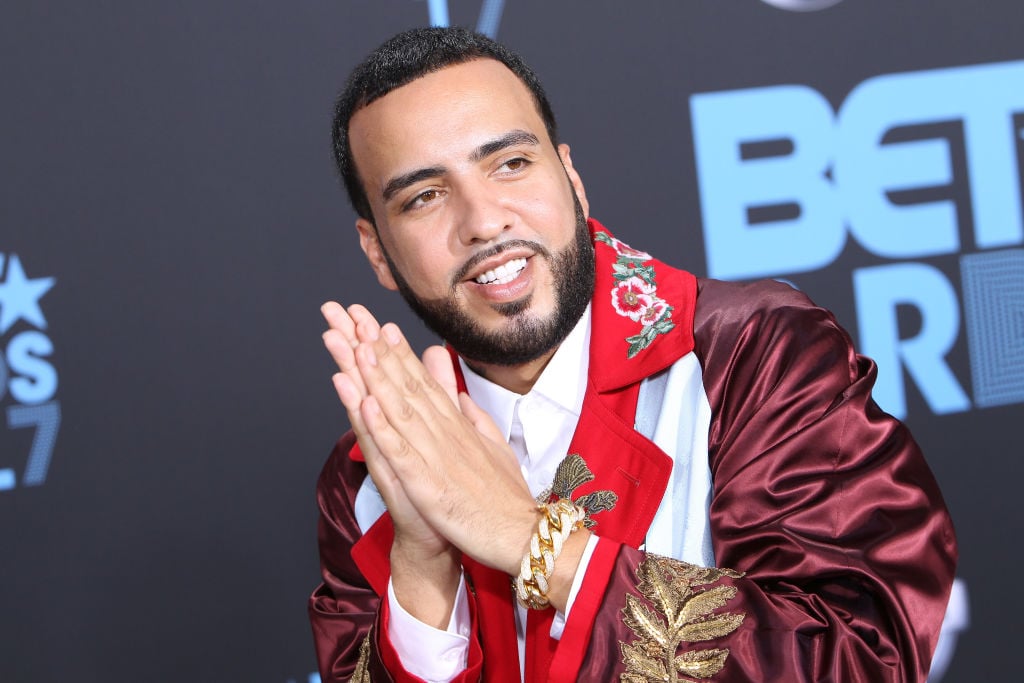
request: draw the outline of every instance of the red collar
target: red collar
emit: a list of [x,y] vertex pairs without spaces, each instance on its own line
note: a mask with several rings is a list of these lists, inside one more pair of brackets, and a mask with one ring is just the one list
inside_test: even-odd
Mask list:
[[693,326],[697,290],[695,277],[691,274],[671,267],[645,253],[633,249],[614,238],[599,222],[591,218],[589,225],[595,244],[596,270],[590,357],[590,374],[600,394],[633,384],[668,367],[694,348]]

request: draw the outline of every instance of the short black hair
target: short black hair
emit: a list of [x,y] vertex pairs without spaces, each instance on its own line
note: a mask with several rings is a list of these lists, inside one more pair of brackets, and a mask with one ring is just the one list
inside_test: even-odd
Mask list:
[[557,146],[557,129],[554,115],[545,93],[536,75],[517,54],[486,36],[458,27],[433,27],[408,30],[389,39],[368,56],[351,74],[343,91],[336,102],[332,132],[334,158],[353,208],[360,217],[374,222],[368,199],[352,157],[348,133],[350,119],[355,112],[394,90],[423,76],[450,66],[481,58],[496,59],[515,73],[531,92],[552,144]]

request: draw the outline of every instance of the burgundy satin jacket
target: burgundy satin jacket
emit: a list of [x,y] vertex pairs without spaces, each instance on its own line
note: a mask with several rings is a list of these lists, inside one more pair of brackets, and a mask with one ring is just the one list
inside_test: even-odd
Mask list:
[[[592,219],[597,266],[587,393],[569,452],[581,455],[596,477],[573,494],[612,489],[619,496],[615,507],[595,517],[598,542],[560,640],[547,637],[553,611],[532,614],[527,627],[526,681],[598,681],[711,680],[718,681],[925,681],[953,579],[957,553],[953,528],[936,483],[907,428],[877,407],[869,395],[877,372],[873,362],[854,353],[851,340],[830,313],[786,285],[769,281],[746,285],[698,279],[623,245]],[[340,438],[318,482],[319,538],[323,580],[310,599],[310,613],[322,680],[418,681],[402,668],[386,634],[388,561],[393,529],[387,512],[363,535],[353,513],[354,498],[367,474],[351,432]],[[698,567],[638,550],[666,490],[672,459],[633,428],[639,383],[690,353],[697,354],[712,415],[707,447],[714,489],[709,515],[717,569]],[[464,558],[473,627],[467,668],[457,681],[520,681],[510,577]]]

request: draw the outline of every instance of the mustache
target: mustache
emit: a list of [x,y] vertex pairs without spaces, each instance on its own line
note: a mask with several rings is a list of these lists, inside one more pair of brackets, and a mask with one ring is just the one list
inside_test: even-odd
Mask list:
[[484,260],[491,258],[511,249],[528,249],[549,259],[551,255],[547,249],[538,243],[519,239],[513,239],[493,246],[475,254],[462,265],[452,278],[452,290],[467,277],[468,273]]

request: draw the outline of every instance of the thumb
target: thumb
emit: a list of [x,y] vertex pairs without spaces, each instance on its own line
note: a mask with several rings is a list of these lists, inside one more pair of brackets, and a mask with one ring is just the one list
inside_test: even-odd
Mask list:
[[507,443],[504,435],[499,429],[491,417],[485,411],[475,404],[466,392],[460,392],[458,395],[458,400],[461,411],[465,416],[473,425],[481,435],[492,441],[503,444]]
[[429,374],[442,388],[451,400],[457,405],[457,382],[451,357],[447,350],[440,346],[430,346],[423,352],[422,361]]

